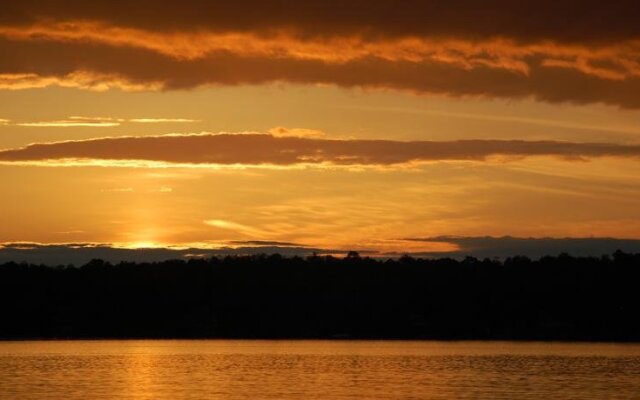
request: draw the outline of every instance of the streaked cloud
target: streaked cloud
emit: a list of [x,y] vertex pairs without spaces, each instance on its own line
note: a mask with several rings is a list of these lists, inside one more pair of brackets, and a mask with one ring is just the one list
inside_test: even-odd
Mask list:
[[186,123],[199,122],[198,120],[179,118],[135,118],[129,120],[129,122],[140,123]]
[[91,90],[100,92],[112,89],[118,89],[126,91],[159,90],[164,86],[161,82],[152,82],[136,83],[122,76],[115,74],[102,74],[94,71],[78,70],[62,74],[55,75],[39,73],[3,73],[0,69],[0,89],[7,90],[18,90],[42,88],[53,86]]
[[324,138],[327,134],[324,132],[319,130],[300,128],[290,128],[279,126],[268,130],[268,133],[275,137],[291,137],[314,138]]
[[69,120],[80,121],[96,121],[115,122],[125,122],[126,120],[122,118],[105,117],[85,116],[72,116],[68,117]]
[[57,127],[114,127],[121,126],[122,123],[143,123],[147,124],[160,123],[188,123],[199,122],[199,120],[180,118],[132,118],[130,119],[111,117],[71,116],[65,119],[45,121],[38,121],[16,122],[6,119],[0,119],[0,125],[7,125],[27,127],[42,127],[46,128]]
[[624,157],[637,159],[640,155],[640,145],[630,145],[603,143],[584,143],[549,141],[493,140],[427,141],[355,140],[318,139],[255,133],[233,134],[224,133],[220,134],[177,134],[158,136],[112,137],[84,140],[34,144],[22,148],[0,151],[0,161],[7,163],[36,163],[50,162],[60,166],[67,162],[73,165],[104,165],[149,166],[155,163],[186,165],[267,165],[280,166],[329,164],[346,166],[371,165],[399,165],[432,161],[455,160],[483,161],[493,159],[504,161],[511,159],[535,156],[550,156],[570,160],[584,160],[596,157]]
[[55,234],[64,235],[76,235],[85,233],[85,231],[81,230],[65,230],[67,231],[62,231],[54,232]]
[[278,246],[299,247],[307,247],[301,244],[290,242],[271,241],[259,240],[249,240],[247,241],[229,241],[229,244],[244,246],[252,245],[255,246]]
[[498,257],[527,256],[531,258],[538,258],[549,255],[554,256],[565,253],[577,256],[591,256],[598,257],[602,255],[611,254],[618,250],[634,253],[640,253],[640,239],[625,239],[592,237],[584,238],[552,238],[548,237],[536,238],[526,238],[506,236],[502,237],[489,237],[442,236],[438,237],[416,238],[405,239],[404,241],[434,244],[443,243],[455,246],[456,250],[441,252],[426,252],[418,253],[414,255],[445,257],[443,256],[458,257],[473,256],[481,258],[488,257]]
[[203,223],[209,226],[222,229],[231,231],[250,236],[261,236],[265,235],[265,231],[251,226],[245,225],[235,222],[226,220],[216,219],[204,220]]
[[78,120],[70,119],[68,120],[56,120],[52,121],[30,122],[24,122],[16,123],[15,126],[34,127],[113,127],[121,125],[119,122],[98,121]]
[[358,105],[357,104],[340,107],[347,110],[358,110],[403,115],[430,116],[443,117],[475,121],[485,121],[503,123],[517,129],[521,125],[534,125],[551,128],[557,128],[570,130],[573,132],[600,132],[629,134],[634,136],[640,134],[640,126],[621,126],[617,125],[617,121],[598,124],[592,124],[575,122],[570,120],[558,118],[553,119],[527,116],[519,116],[484,113],[480,113],[458,112],[453,110],[421,108],[366,106]]

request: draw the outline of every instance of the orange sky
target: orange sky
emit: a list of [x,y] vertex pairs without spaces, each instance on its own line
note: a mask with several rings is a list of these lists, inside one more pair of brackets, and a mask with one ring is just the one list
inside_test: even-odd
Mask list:
[[492,14],[472,2],[410,1],[402,5],[387,0],[366,9],[359,1],[332,10],[330,2],[311,2],[278,12],[264,4],[245,0],[216,8],[193,1],[151,8],[142,0],[126,11],[108,2],[13,2],[0,19],[0,178],[0,242],[77,243],[108,243],[129,247],[168,246],[216,247],[265,241],[343,250],[354,248],[388,252],[451,250],[454,245],[404,239],[445,236],[588,237],[640,238],[640,33],[637,6],[624,0],[613,6],[583,1],[581,15],[547,0],[526,10],[520,5],[491,0]]

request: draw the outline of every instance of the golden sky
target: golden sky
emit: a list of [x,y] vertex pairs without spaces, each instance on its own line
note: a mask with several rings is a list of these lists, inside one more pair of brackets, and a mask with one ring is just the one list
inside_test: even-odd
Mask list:
[[0,243],[30,242],[45,244],[104,244],[125,247],[169,246],[203,248],[273,245],[339,250],[358,249],[387,253],[452,251],[461,245],[438,237],[608,238],[640,239],[640,9],[634,1],[594,2],[435,1],[309,2],[252,1],[163,3],[139,0],[126,7],[106,1],[44,1],[9,1],[0,17]]

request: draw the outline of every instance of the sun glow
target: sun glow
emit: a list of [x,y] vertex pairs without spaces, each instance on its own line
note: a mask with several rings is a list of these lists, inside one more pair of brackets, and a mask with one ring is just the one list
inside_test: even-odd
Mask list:
[[153,241],[136,241],[125,245],[125,248],[136,249],[159,248],[164,247],[162,245],[157,243]]

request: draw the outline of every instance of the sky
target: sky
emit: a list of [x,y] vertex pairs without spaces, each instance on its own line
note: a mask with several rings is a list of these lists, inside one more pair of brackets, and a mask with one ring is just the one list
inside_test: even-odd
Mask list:
[[341,254],[351,249],[374,255],[420,254],[503,256],[520,253],[536,256],[564,251],[585,254],[637,249],[640,242],[640,10],[635,1],[539,1],[531,3],[498,0],[316,1],[153,2],[145,0],[129,2],[127,7],[108,1],[23,1],[7,1],[0,16],[0,223],[0,260],[78,253],[85,257],[110,251],[115,258],[130,258],[136,249],[158,248],[152,256],[265,252]]

